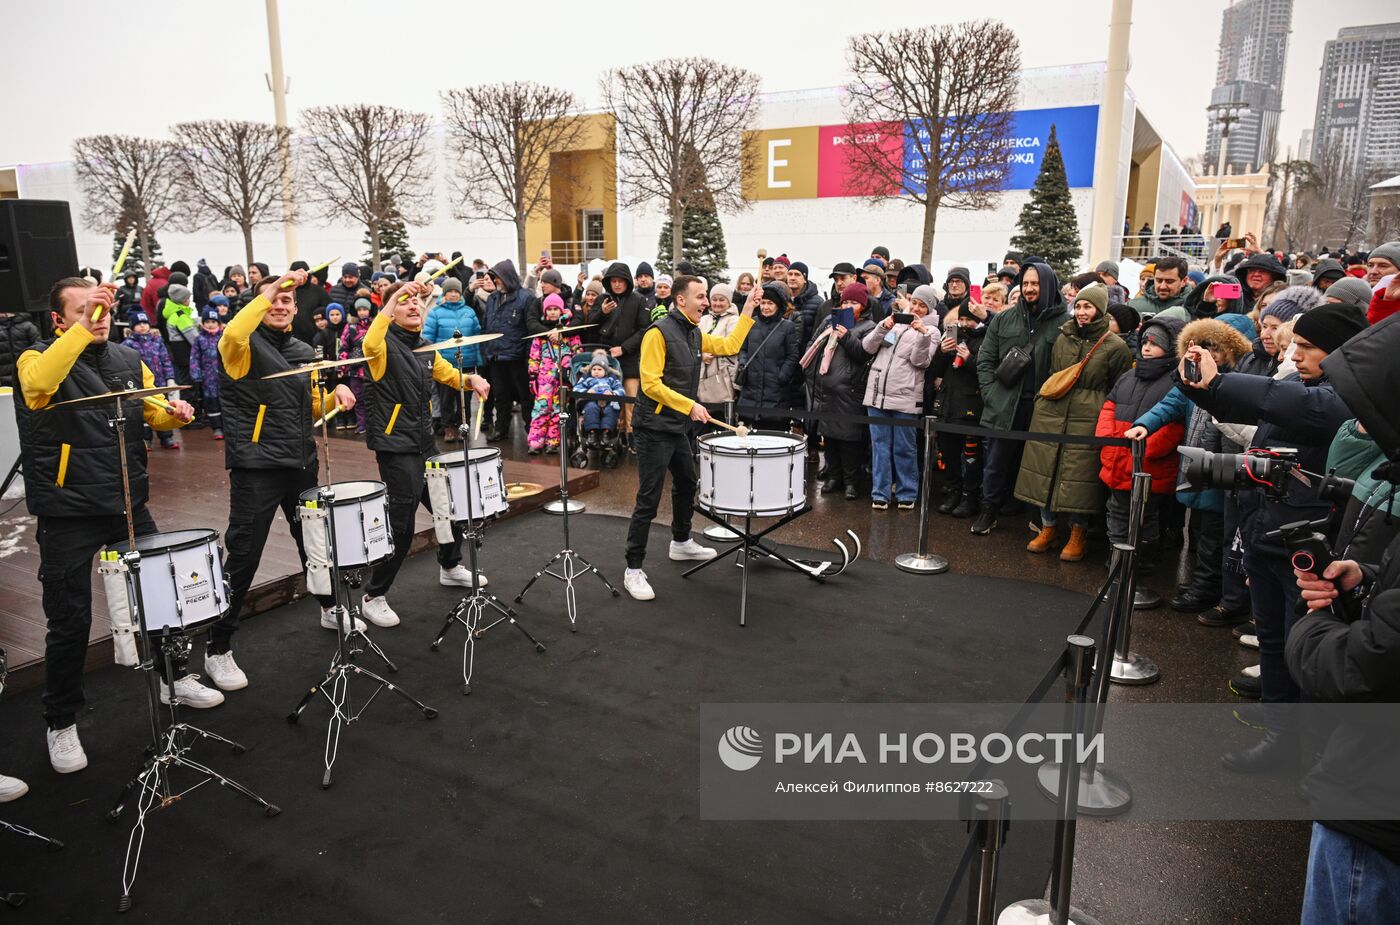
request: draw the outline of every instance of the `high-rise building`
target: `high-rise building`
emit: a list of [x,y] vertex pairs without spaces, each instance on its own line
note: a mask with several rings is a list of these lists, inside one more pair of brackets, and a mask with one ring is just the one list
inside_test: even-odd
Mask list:
[[1344,28],[1325,45],[1313,134],[1312,159],[1319,162],[1323,157],[1360,166],[1366,175],[1400,171],[1400,22]]
[[[1236,172],[1252,172],[1275,159],[1277,146],[1277,128],[1282,109],[1281,93],[1294,0],[1235,0],[1223,13],[1218,55],[1217,82],[1211,96],[1212,108],[1227,103],[1243,104],[1237,111],[1240,119],[1230,126],[1225,154],[1225,164]],[[1221,123],[1212,116],[1207,129],[1205,164],[1213,170],[1220,156]]]

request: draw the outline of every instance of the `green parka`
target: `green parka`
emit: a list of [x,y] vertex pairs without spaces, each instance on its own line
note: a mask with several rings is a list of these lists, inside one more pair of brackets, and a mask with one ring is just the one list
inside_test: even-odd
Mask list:
[[[1025,449],[1014,493],[1022,501],[1058,512],[1092,514],[1101,510],[1106,489],[1099,477],[1101,451],[1096,446],[1029,441]],[[1133,366],[1132,351],[1118,335],[1110,333],[1091,357],[1070,392],[1055,401],[1037,395],[1030,431],[1093,436],[1106,396],[1119,377]],[[1060,326],[1060,334],[1052,347],[1052,374],[1080,362],[1109,327],[1108,319],[1101,315],[1081,330],[1072,317]]]
[[1051,371],[1051,348],[1058,336],[1058,327],[1070,316],[1062,300],[1043,309],[1039,317],[1033,319],[1025,302],[1019,298],[1016,303],[992,316],[977,356],[977,373],[983,401],[983,411],[980,421],[981,426],[996,430],[1012,430],[1017,405],[1023,390],[1022,381],[1009,386],[996,379],[995,372],[1008,352],[1015,346],[1026,347],[1033,357],[1033,363],[1025,375],[1031,378],[1031,385],[1036,391]]

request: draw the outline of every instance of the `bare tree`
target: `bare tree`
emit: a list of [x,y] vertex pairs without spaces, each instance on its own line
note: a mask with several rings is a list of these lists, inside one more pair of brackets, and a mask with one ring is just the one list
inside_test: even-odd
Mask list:
[[308,108],[301,113],[307,136],[299,147],[301,153],[298,186],[307,201],[326,221],[348,220],[367,228],[374,263],[381,261],[380,232],[396,209],[408,224],[426,224],[432,213],[432,165],[427,143],[428,115],[382,105],[356,104]]
[[151,240],[154,231],[168,227],[180,230],[191,226],[180,194],[181,163],[179,149],[171,141],[107,134],[77,138],[72,144],[76,176],[85,201],[82,221],[92,230],[108,234],[124,234],[131,229],[120,226],[127,221],[134,222],[143,255],[152,255]]
[[756,120],[760,77],[752,72],[705,58],[694,57],[666,59],[610,70],[600,80],[605,106],[615,114],[621,190],[619,205],[627,207],[660,201],[671,221],[671,261],[683,259],[683,219],[691,206],[736,211],[749,207],[742,195],[742,181],[756,161],[751,146],[737,142]]
[[454,215],[466,221],[483,220],[509,221],[515,224],[518,261],[522,271],[526,265],[526,228],[529,218],[548,211],[552,184],[569,185],[577,180],[559,161],[551,171],[551,153],[576,148],[586,124],[576,113],[579,104],[572,92],[525,81],[468,87],[441,94],[456,156],[451,185],[460,201]]
[[282,145],[290,143],[290,129],[269,124],[245,121],[206,120],[172,125],[172,134],[183,139],[181,185],[185,196],[205,225],[233,225],[242,232],[245,250],[245,265],[254,261],[252,233],[256,226],[276,224],[293,218],[278,206],[281,201]]
[[[1007,143],[1019,87],[1020,53],[1017,35],[999,21],[983,20],[851,36],[847,43],[848,64],[853,76],[847,86],[844,107],[851,126],[852,143],[846,146],[851,189],[875,201],[902,200],[924,207],[921,261],[931,263],[939,208],[980,210],[993,206],[1011,171]],[[881,143],[882,136],[893,131],[903,134],[902,144]]]

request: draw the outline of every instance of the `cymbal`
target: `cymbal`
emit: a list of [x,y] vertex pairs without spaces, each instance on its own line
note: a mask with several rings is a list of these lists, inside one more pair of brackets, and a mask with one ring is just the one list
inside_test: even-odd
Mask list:
[[190,388],[190,386],[175,385],[114,391],[62,401],[45,406],[51,409],[105,401],[114,402],[119,398],[123,400],[137,400],[152,396],[162,396],[170,392]]
[[478,344],[496,339],[504,335],[496,333],[456,337],[417,348],[412,352],[419,353],[435,352],[442,350],[446,350]]
[[367,358],[362,357],[342,360],[322,360],[309,363],[286,370],[280,371],[260,377],[264,380],[287,377],[295,375],[306,374],[346,366],[359,364],[367,362]]
[[538,334],[526,335],[523,339],[531,339],[543,337],[547,337],[551,334],[563,333],[596,327],[600,324],[595,322],[585,324],[556,328]]
[[507,501],[511,501],[541,493],[544,490],[541,484],[529,482],[513,482],[505,484]]

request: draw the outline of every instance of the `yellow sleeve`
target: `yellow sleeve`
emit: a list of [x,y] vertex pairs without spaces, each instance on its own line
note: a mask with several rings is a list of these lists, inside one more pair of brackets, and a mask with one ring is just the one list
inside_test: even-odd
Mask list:
[[435,354],[433,369],[433,379],[437,382],[461,390],[463,386],[463,375],[448,361],[439,354]]
[[261,293],[238,313],[226,326],[218,344],[218,350],[223,362],[224,369],[232,379],[240,379],[247,375],[251,367],[250,337],[260,324],[270,307],[270,302]]
[[[154,430],[163,431],[174,430],[184,426],[186,422],[181,421],[159,405],[152,401],[142,401],[144,422]],[[141,366],[142,374],[142,388],[151,388],[156,386],[152,372],[143,362]]]
[[387,370],[387,351],[385,342],[390,322],[390,316],[381,312],[372,322],[362,342],[363,355],[368,359],[367,366],[373,380],[377,382],[384,376]]
[[640,353],[640,385],[642,393],[662,406],[668,407],[688,416],[694,404],[692,400],[676,392],[665,385],[662,380],[666,356],[665,340],[660,330],[653,327],[646,331],[643,337]]
[[727,356],[739,353],[754,322],[752,317],[741,316],[733,329],[726,338],[718,338],[702,333],[702,351],[717,356]]
[[332,394],[328,393],[321,382],[317,381],[313,381],[310,385],[311,391],[311,407],[313,423],[319,421],[322,416],[323,398],[330,398],[333,403],[334,399]]
[[92,333],[80,325],[73,325],[44,351],[26,350],[17,358],[16,373],[26,405],[33,411],[46,407],[82,352],[93,340]]

